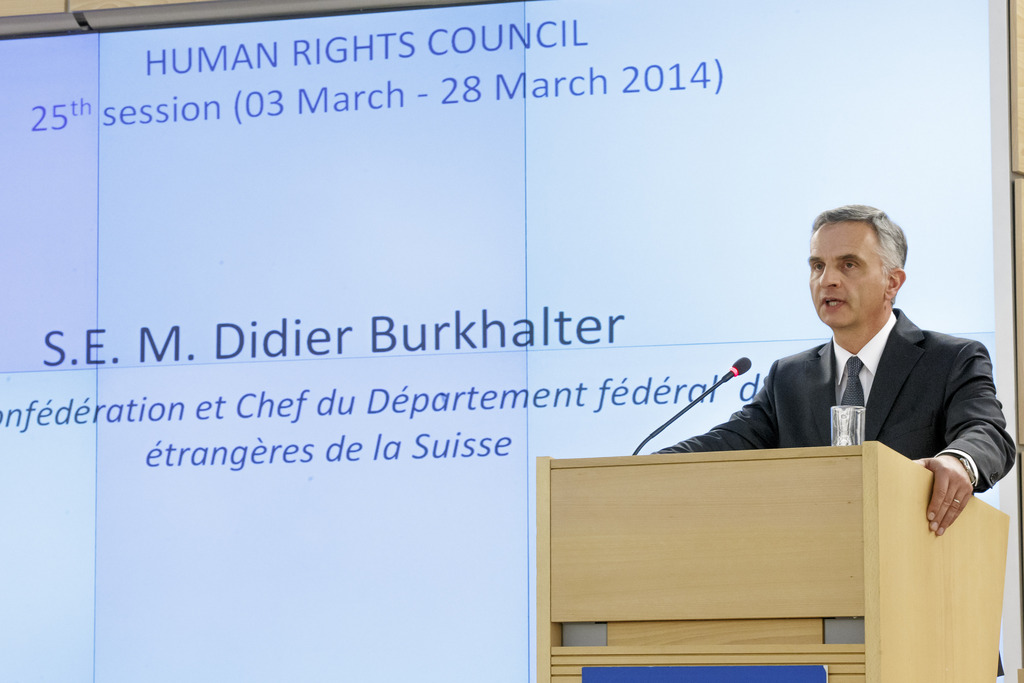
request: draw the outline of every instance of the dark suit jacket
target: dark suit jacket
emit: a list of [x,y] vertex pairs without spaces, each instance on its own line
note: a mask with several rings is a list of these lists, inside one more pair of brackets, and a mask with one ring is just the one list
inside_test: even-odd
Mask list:
[[[912,459],[930,458],[947,448],[960,450],[972,456],[979,469],[978,491],[988,489],[1014,465],[1016,447],[1006,431],[1000,403],[996,398],[990,359],[984,346],[978,342],[920,330],[901,312],[896,310],[897,322],[885,346],[866,406],[865,440],[878,441]],[[830,445],[830,407],[836,403],[835,361],[831,343],[774,362],[754,401],[708,433],[681,442],[660,452],[688,452],[819,446]]]

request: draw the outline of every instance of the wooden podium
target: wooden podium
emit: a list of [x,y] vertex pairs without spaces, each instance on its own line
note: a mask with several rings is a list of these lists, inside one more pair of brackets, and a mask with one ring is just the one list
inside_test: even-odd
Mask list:
[[[975,498],[941,538],[929,532],[925,515],[933,474],[877,442],[862,446],[577,459],[538,458],[537,495],[538,683],[580,682],[582,666],[767,665],[827,664],[829,683],[967,683],[995,681],[1009,520],[1006,515]],[[825,643],[825,626],[848,617],[863,617],[864,643]],[[606,633],[606,645],[562,646],[562,633],[592,621]]]

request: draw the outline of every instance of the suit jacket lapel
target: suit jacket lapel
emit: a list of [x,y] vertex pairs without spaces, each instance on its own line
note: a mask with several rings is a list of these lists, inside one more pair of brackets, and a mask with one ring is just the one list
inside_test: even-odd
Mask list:
[[883,426],[907,378],[923,353],[922,349],[917,345],[923,338],[922,332],[899,311],[898,319],[882,354],[867,403],[866,411],[865,440],[877,440]]
[[813,423],[813,428],[818,443],[828,446],[831,442],[831,425],[830,408],[836,403],[835,391],[835,355],[832,348],[832,343],[827,343],[820,348],[817,355],[811,358],[808,363],[809,378],[807,387],[810,400],[809,405],[814,406]]

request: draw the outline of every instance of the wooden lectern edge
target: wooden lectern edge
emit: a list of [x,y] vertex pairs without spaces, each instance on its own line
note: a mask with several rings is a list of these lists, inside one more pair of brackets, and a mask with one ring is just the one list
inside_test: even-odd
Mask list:
[[536,460],[549,460],[551,469],[566,469],[592,467],[672,464],[686,462],[720,462],[762,460],[784,460],[796,458],[822,458],[852,456],[859,456],[862,452],[862,446],[850,446],[848,447],[829,447],[745,450],[692,453],[661,453],[631,456],[608,456],[560,458],[549,456],[539,456]]
[[[550,567],[551,563],[550,531],[551,523],[550,504],[551,494],[550,485],[551,457],[538,457],[536,464],[536,576],[537,634],[537,660],[536,667],[537,683],[550,683],[550,671],[552,647],[561,644],[560,638],[556,640],[553,632],[555,628],[551,621]],[[548,502],[546,506],[541,502]]]

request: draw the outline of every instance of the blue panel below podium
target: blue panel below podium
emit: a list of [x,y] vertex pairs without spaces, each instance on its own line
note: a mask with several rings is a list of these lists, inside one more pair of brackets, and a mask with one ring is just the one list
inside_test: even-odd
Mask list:
[[582,672],[582,683],[827,683],[827,672],[824,666],[682,666],[678,667],[583,667]]

